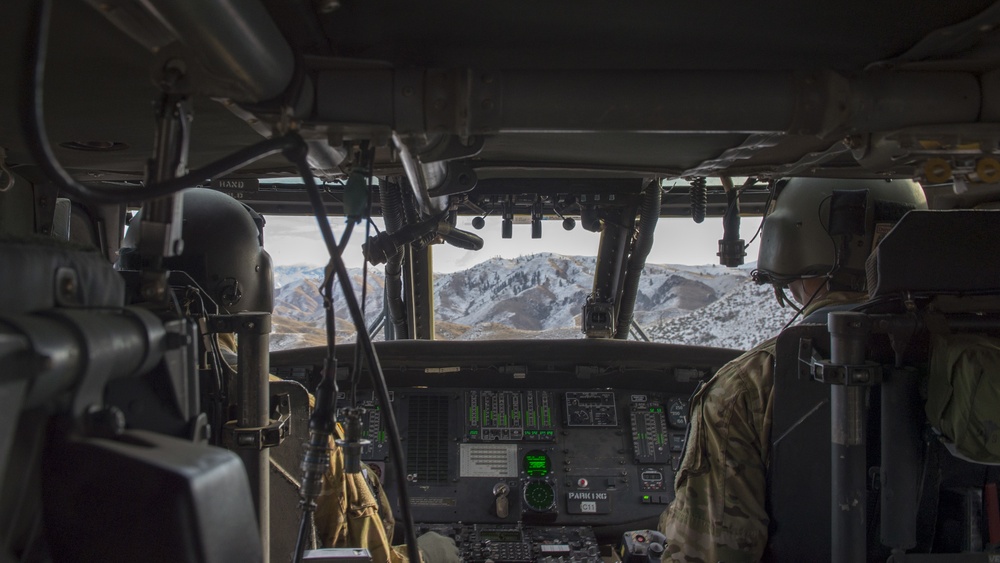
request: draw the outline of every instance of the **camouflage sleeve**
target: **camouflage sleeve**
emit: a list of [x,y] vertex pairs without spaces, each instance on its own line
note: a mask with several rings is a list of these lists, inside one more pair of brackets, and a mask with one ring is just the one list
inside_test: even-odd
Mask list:
[[773,341],[768,341],[724,366],[692,399],[690,429],[682,461],[675,478],[675,500],[661,516],[659,528],[669,540],[665,560],[684,562],[735,563],[759,561],[766,545],[769,519],[765,508],[766,484],[773,391]]

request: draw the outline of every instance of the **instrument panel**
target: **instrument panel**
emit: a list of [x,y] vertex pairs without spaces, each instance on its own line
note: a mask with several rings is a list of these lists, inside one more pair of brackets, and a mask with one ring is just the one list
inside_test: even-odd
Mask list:
[[[672,499],[673,469],[684,446],[688,398],[686,394],[656,393],[635,389],[529,389],[395,388],[392,395],[393,408],[402,432],[407,460],[407,477],[416,521],[430,523],[467,522],[498,523],[527,522],[582,525],[600,525],[619,520],[657,516]],[[371,442],[363,448],[362,459],[384,471],[391,471],[382,406],[369,394],[360,404],[365,410],[363,436]],[[386,491],[393,500],[397,493],[390,479],[385,482]]]
[[[625,530],[655,528],[659,515],[673,499],[674,471],[685,443],[690,396],[700,381],[706,380],[738,351],[618,341],[574,340],[570,341],[406,342],[378,343],[392,405],[382,405],[364,375],[358,380],[355,398],[343,390],[338,397],[338,407],[355,406],[364,408],[362,459],[382,475],[385,492],[399,515],[397,479],[391,478],[397,462],[390,453],[387,418],[391,409],[401,434],[405,480],[414,520],[421,529],[448,531],[457,540],[469,537],[467,560],[490,557],[487,547],[517,534],[533,548],[531,560],[542,560],[537,539],[558,530],[595,534],[600,543],[614,543]],[[322,361],[322,350],[304,351],[271,354],[272,370],[276,375],[297,378],[312,389]],[[350,389],[352,348],[347,345],[338,349],[340,390]],[[587,560],[586,549],[551,555],[554,561]],[[507,550],[522,557],[525,548],[512,540]],[[554,535],[547,540],[555,546],[562,545]],[[571,545],[590,545],[577,538]]]
[[601,561],[599,543],[590,527],[526,527],[518,525],[506,526],[471,524],[424,524],[417,529],[418,534],[433,531],[453,539],[459,549],[461,560],[466,563],[530,563],[586,563]]

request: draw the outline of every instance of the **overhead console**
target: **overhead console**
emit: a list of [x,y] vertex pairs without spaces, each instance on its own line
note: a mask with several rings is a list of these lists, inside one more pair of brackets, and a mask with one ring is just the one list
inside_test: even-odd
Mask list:
[[[587,527],[588,532],[566,528],[581,537],[594,532],[601,541],[613,541],[623,530],[655,526],[657,517],[673,498],[673,473],[685,443],[689,396],[697,385],[738,353],[729,350],[607,340],[571,340],[567,341],[499,341],[475,342],[403,341],[380,343],[377,347],[402,435],[406,475],[415,523],[463,539],[469,561],[477,560],[473,548],[489,555],[489,547],[510,539],[513,552],[535,554],[524,561],[540,558],[538,537],[546,536],[553,554],[563,548],[549,526]],[[359,383],[356,404],[364,408],[364,437],[371,442],[362,450],[362,459],[384,474],[394,470],[384,418],[385,407],[377,400],[366,374]],[[324,352],[321,348],[272,353],[271,369],[282,377],[299,379],[308,386],[314,383]],[[338,350],[342,377],[347,377],[354,350],[348,345]],[[339,406],[349,405],[348,382],[340,382]],[[394,479],[382,480],[393,504],[398,497]],[[588,546],[588,540],[575,539],[564,545]]]

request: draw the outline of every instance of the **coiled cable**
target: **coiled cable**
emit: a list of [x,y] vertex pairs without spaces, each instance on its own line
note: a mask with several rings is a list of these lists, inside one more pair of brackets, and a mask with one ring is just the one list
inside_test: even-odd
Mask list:
[[708,203],[706,181],[706,177],[696,177],[691,180],[691,184],[690,193],[692,217],[695,223],[701,224],[705,219]]

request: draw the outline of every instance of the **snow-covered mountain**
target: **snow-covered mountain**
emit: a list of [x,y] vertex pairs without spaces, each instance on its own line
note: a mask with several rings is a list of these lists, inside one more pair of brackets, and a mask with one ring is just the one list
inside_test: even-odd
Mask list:
[[[495,322],[520,330],[541,331],[578,326],[582,306],[592,289],[595,261],[594,257],[570,257],[547,253],[541,253],[510,260],[495,258],[462,272],[441,275],[435,277],[435,295],[438,317],[446,321],[472,326]],[[636,304],[636,318],[640,325],[649,325],[701,308],[733,290],[746,277],[720,267],[693,267],[648,265],[642,275]]]
[[793,309],[779,307],[770,285],[757,286],[747,276],[740,284],[717,300],[695,311],[657,323],[645,329],[652,341],[701,346],[713,346],[740,349],[747,349],[768,338],[777,334],[795,314]]
[[[277,350],[303,346],[322,345],[326,343],[324,332],[325,326],[325,311],[321,294],[324,276],[324,267],[295,265],[277,267],[274,272],[275,284],[274,309],[272,320],[271,349]],[[379,270],[369,269],[366,286],[365,304],[364,308],[369,325],[381,313],[383,296],[383,278]],[[338,332],[337,340],[341,342],[352,341],[355,332],[339,283],[334,283],[333,302]],[[355,289],[355,295],[360,301],[363,272],[359,269],[349,269],[352,285]]]
[[[592,287],[595,259],[544,253],[510,259],[494,258],[464,271],[435,275],[436,331],[442,339],[549,338],[582,338],[580,319],[583,304]],[[719,266],[647,265],[641,278],[634,317],[652,339],[664,342],[744,349],[778,332],[791,313],[778,308],[769,286],[758,287],[749,280],[749,269],[730,269]],[[275,325],[271,348],[323,344],[324,308],[319,291],[324,271],[321,267],[293,266],[276,268]],[[370,323],[381,313],[384,281],[380,270],[370,268],[367,277],[366,316]],[[333,299],[338,320],[338,341],[352,341],[354,332],[338,286]],[[356,291],[361,286],[362,272],[358,269],[349,271]]]

